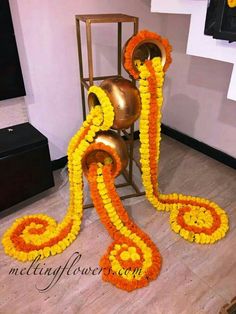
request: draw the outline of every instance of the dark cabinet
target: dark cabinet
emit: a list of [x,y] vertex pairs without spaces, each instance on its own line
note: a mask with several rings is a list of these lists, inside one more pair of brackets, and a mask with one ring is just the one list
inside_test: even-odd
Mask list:
[[52,174],[50,157],[47,138],[36,129],[29,123],[21,124],[6,128],[0,130],[0,210],[5,209],[34,195],[54,186],[53,174]]

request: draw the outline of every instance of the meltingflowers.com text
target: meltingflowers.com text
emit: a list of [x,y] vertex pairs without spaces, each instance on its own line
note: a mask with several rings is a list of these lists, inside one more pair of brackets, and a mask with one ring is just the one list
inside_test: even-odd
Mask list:
[[[9,272],[9,275],[16,276],[44,276],[50,279],[45,287],[38,288],[36,284],[36,289],[40,292],[45,292],[54,287],[59,281],[63,276],[79,276],[83,275],[90,276],[95,276],[99,275],[103,270],[107,274],[114,274],[111,268],[105,268],[105,269],[98,267],[84,266],[80,266],[79,263],[82,259],[82,255],[78,252],[74,252],[66,262],[62,265],[55,267],[48,267],[45,262],[41,262],[39,254],[28,267],[12,267]],[[132,272],[133,277],[138,276],[142,272],[142,268],[137,268],[132,270],[129,268],[125,269],[121,268],[118,273],[121,277],[123,274],[127,275]]]

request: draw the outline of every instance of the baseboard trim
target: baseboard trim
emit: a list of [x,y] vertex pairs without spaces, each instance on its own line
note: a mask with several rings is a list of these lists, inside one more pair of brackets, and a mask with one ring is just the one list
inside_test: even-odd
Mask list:
[[[162,133],[188,146],[214,159],[234,169],[236,169],[236,158],[233,157],[204,143],[197,140],[172,128],[162,124],[162,130],[161,128]],[[54,171],[63,168],[67,163],[67,156],[62,157],[62,158],[55,160],[52,161],[52,170]],[[139,131],[135,131],[134,134],[134,138],[135,140],[139,139]]]
[[65,156],[56,160],[51,161],[52,172],[53,171],[63,168],[66,165],[68,160],[67,156]]
[[167,126],[162,124],[162,133],[186,145],[210,157],[234,169],[236,169],[236,158],[233,157],[221,151],[210,146],[191,137]]

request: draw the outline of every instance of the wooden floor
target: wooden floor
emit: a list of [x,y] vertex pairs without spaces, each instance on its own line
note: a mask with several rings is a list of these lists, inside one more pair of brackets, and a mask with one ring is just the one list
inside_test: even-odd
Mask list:
[[[108,283],[104,283],[99,275],[67,275],[66,270],[58,281],[53,285],[58,276],[53,280],[53,275],[14,275],[9,273],[12,267],[29,268],[30,263],[21,263],[5,255],[0,245],[0,314],[12,314],[51,313],[55,314],[80,313],[150,313],[177,314],[218,313],[219,309],[236,295],[236,172],[232,169],[217,162],[165,136],[161,146],[160,181],[160,188],[163,193],[177,192],[210,198],[226,209],[230,219],[230,230],[225,239],[214,245],[204,245],[190,244],[171,231],[168,222],[169,214],[156,211],[143,196],[124,201],[129,214],[142,229],[150,235],[160,250],[163,257],[163,267],[158,278],[145,288],[129,293],[120,290]],[[81,233],[73,244],[61,254],[41,261],[38,269],[45,270],[50,267],[55,271],[59,266],[64,267],[69,258],[77,251],[82,255],[75,267],[86,268],[96,268],[101,257],[111,242],[111,240],[100,221],[94,208],[85,210]],[[25,214],[39,213],[46,213],[60,220],[65,213],[68,201],[68,184],[65,179],[65,172],[62,176],[59,170],[55,175],[56,187],[37,196],[1,214],[0,237],[15,219]],[[52,282],[53,287],[45,292],[38,291],[44,289]],[[135,148],[138,155],[138,141]]]

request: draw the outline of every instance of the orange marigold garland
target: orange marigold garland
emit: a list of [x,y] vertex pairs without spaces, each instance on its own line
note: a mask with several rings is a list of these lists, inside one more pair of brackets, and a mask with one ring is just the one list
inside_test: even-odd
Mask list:
[[[213,243],[224,237],[229,227],[227,213],[216,204],[208,200],[199,197],[187,196],[180,194],[160,194],[158,190],[158,164],[160,152],[161,128],[161,109],[163,102],[163,96],[162,92],[164,80],[164,72],[166,69],[166,64],[163,69],[160,57],[153,58],[152,60],[146,60],[143,64],[140,60],[135,60],[135,66],[131,61],[133,56],[132,55],[136,45],[140,42],[140,33],[129,41],[125,51],[125,59],[126,68],[135,79],[139,71],[139,86],[142,103],[142,108],[140,122],[140,137],[141,145],[140,149],[142,170],[142,178],[146,193],[146,195],[149,200],[157,210],[161,210],[170,211],[170,222],[172,230],[179,234],[185,239],[191,242],[202,243]],[[153,33],[145,32],[140,32],[142,35],[142,40],[149,40],[153,39]],[[170,53],[171,49],[168,43],[167,56],[167,60],[171,60]],[[163,40],[159,35],[156,36],[163,45]]]
[[49,216],[43,214],[31,215],[25,216],[16,220],[11,227],[7,230],[3,236],[2,241],[5,253],[21,261],[33,260],[39,255],[43,258],[60,253],[68,247],[75,239],[80,229],[83,210],[83,182],[81,162],[83,154],[93,140],[97,132],[101,130],[108,130],[111,126],[113,122],[114,116],[113,108],[109,99],[105,92],[99,87],[94,86],[90,88],[89,93],[95,93],[100,102],[101,106],[97,106],[92,109],[79,131],[72,138],[68,147],[68,163],[70,190],[70,200],[66,215],[63,220],[59,223]]
[[106,130],[110,128],[113,122],[114,114],[110,101],[103,90],[94,86],[89,92],[95,93],[101,105],[93,108],[81,128],[71,140],[68,149],[68,160],[70,191],[70,204],[66,215],[62,222],[58,224],[53,218],[42,214],[27,216],[16,220],[4,235],[2,241],[6,253],[21,261],[34,260],[39,254],[41,258],[60,253],[74,240],[79,232],[83,209],[82,174],[83,157],[96,150],[105,152],[110,157],[97,163],[88,165],[89,169],[85,173],[88,177],[93,201],[101,220],[114,240],[101,260],[100,264],[103,270],[103,279],[122,289],[129,291],[146,286],[149,281],[153,280],[158,276],[161,266],[161,257],[159,251],[149,237],[136,226],[130,219],[115,189],[114,180],[121,168],[121,162],[115,150],[101,143],[94,143],[94,137],[99,130]]
[[[112,174],[112,164],[102,165],[104,164],[93,164],[89,170],[88,180],[90,185],[91,195],[93,201],[101,220],[114,241],[109,247],[106,254],[101,258],[100,265],[103,270],[103,279],[110,282],[119,288],[129,291],[146,286],[148,282],[155,279],[159,274],[161,266],[161,257],[159,252],[155,245],[148,236],[135,225],[130,219],[115,189],[114,178]],[[119,158],[113,150],[113,158],[119,163]]]
[[[121,162],[118,155],[114,149],[101,143],[93,143],[96,133],[100,130],[105,130],[110,128],[113,122],[114,114],[110,101],[103,90],[94,86],[89,92],[95,93],[101,105],[93,108],[79,131],[71,140],[68,149],[68,160],[70,191],[70,204],[66,215],[62,222],[58,224],[53,218],[42,214],[27,216],[16,220],[4,235],[2,241],[6,253],[21,261],[34,260],[38,255],[42,258],[61,253],[75,238],[79,231],[82,215],[83,204],[82,179],[82,166],[85,166],[83,157],[96,150],[107,153],[101,156],[101,161],[87,165],[88,171],[83,167],[89,182],[93,201],[101,220],[109,233],[114,240],[101,260],[100,265],[103,270],[103,279],[124,290],[129,291],[146,286],[149,282],[157,277],[161,268],[161,256],[156,246],[146,234],[131,221],[116,191],[114,181],[121,168]],[[104,159],[103,156],[111,156]]]
[[138,79],[140,74],[134,63],[133,56],[134,49],[139,45],[140,45],[147,39],[152,40],[156,40],[165,48],[166,54],[166,61],[164,67],[164,71],[168,71],[167,70],[172,61],[171,54],[172,48],[168,40],[153,32],[151,32],[147,30],[142,30],[136,35],[132,37],[131,38],[125,48],[124,55],[124,67],[127,71],[133,78]]

